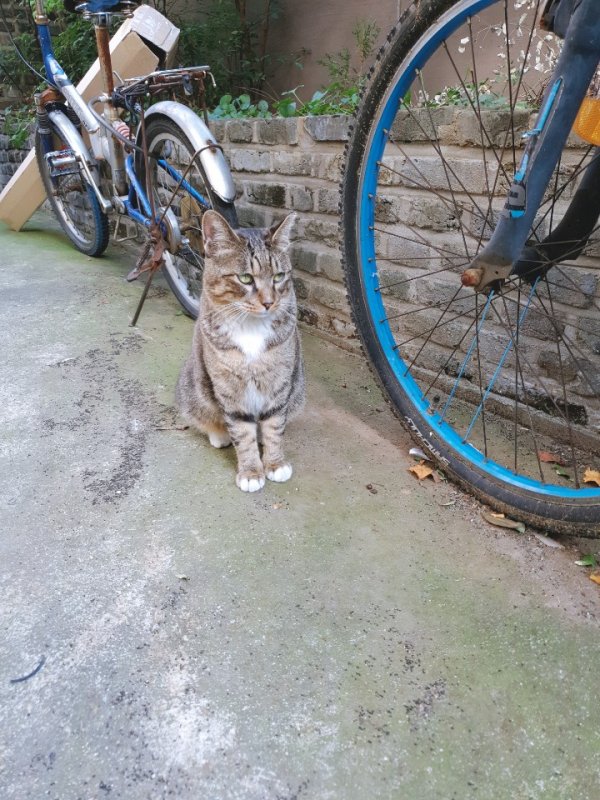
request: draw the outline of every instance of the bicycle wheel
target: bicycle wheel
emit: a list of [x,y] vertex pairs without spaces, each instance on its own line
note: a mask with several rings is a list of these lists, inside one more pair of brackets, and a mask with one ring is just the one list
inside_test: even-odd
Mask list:
[[70,148],[58,131],[54,130],[52,135],[54,140],[52,155],[48,160],[42,147],[40,135],[36,131],[35,144],[36,156],[39,170],[48,199],[62,228],[74,246],[84,254],[95,257],[100,256],[106,249],[109,239],[109,230],[108,219],[101,209],[93,190],[85,180],[76,164],[69,163]]
[[[193,318],[197,317],[204,260],[201,227],[202,214],[208,208],[213,208],[223,215],[233,227],[238,225],[234,203],[225,203],[213,191],[205,176],[199,157],[193,158],[195,151],[188,138],[178,125],[166,117],[154,117],[147,123],[146,130],[150,169],[150,176],[154,189],[157,206],[162,209],[169,205],[176,218],[182,233],[189,241],[189,246],[183,248],[176,254],[166,251],[163,271],[168,284],[186,313]],[[142,159],[138,157],[137,170],[145,187],[145,170]],[[184,183],[178,188],[179,178],[185,174],[189,163],[191,167],[187,172]]]
[[[488,239],[522,154],[521,134],[530,126],[533,107],[543,88],[558,42],[532,30],[544,4],[543,0],[426,0],[406,12],[378,57],[361,100],[348,145],[341,194],[343,259],[349,300],[363,348],[388,400],[417,440],[454,480],[496,509],[555,532],[600,536],[600,325],[597,263],[590,259],[598,224],[589,240],[564,249],[540,278],[512,277],[485,295],[461,286],[460,275]],[[566,147],[529,237],[533,247],[556,230],[575,189],[597,162],[595,148]]]

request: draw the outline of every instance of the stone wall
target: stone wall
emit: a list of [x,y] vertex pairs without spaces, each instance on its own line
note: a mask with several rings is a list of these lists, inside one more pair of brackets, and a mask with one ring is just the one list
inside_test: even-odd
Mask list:
[[34,145],[33,136],[30,136],[28,141],[24,148],[15,148],[11,143],[9,136],[1,132],[4,127],[4,119],[3,112],[0,112],[0,192],[6,185],[12,176],[26,156],[33,145]]

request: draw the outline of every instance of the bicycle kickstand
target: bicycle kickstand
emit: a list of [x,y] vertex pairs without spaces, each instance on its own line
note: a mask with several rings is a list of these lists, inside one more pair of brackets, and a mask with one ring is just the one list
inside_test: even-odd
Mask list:
[[130,324],[131,327],[135,327],[139,318],[143,306],[149,291],[154,275],[163,264],[166,244],[158,225],[154,225],[150,230],[150,239],[145,245],[138,259],[134,268],[127,276],[127,281],[131,282],[135,280],[144,272],[148,272],[148,277],[135,313]]

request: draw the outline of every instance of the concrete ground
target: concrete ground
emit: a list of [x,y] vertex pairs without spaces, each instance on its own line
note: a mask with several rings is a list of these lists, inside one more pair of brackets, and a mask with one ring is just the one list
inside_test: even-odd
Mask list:
[[557,551],[533,537],[490,527],[481,520],[479,505],[445,483],[417,482],[408,472],[410,439],[387,411],[362,360],[304,332],[309,391],[307,410],[287,433],[288,452],[296,471],[291,481],[248,496],[235,488],[233,452],[215,450],[176,420],[172,404],[175,379],[190,344],[192,325],[162,285],[153,290],[136,330],[128,326],[142,287],[124,281],[131,259],[119,254],[93,261],[73,251],[53,225],[42,217],[20,234],[0,230],[2,535],[0,542],[0,797],[4,800],[292,800],[567,799],[596,798],[600,787],[600,719],[597,694],[600,590],[574,562],[581,552],[597,552],[597,543],[581,541]]

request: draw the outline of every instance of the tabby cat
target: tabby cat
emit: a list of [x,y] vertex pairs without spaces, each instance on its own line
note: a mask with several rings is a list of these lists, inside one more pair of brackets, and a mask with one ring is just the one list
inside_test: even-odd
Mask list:
[[237,457],[237,485],[242,491],[253,492],[263,488],[266,478],[279,482],[287,481],[292,475],[292,466],[284,457],[282,439],[287,421],[301,410],[304,399],[304,371],[296,317],[297,309],[288,250],[294,215],[290,214],[279,224],[267,229],[232,229],[218,212],[208,210],[202,220],[205,261],[199,314],[194,331],[191,354],[182,368],[176,391],[176,402],[181,413],[191,424],[207,435],[213,447],[226,447],[233,441]]

